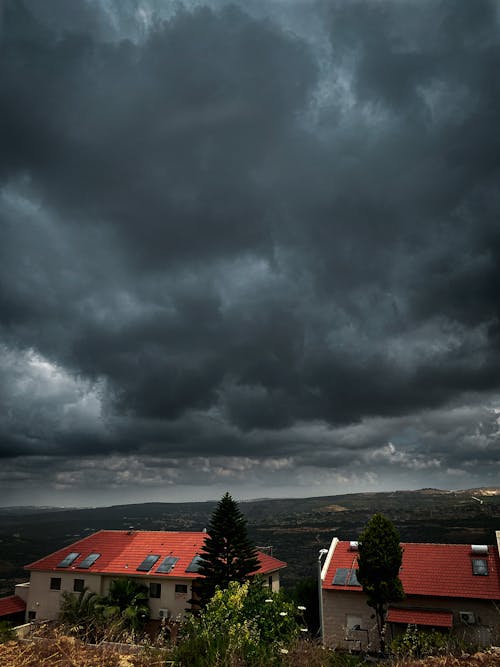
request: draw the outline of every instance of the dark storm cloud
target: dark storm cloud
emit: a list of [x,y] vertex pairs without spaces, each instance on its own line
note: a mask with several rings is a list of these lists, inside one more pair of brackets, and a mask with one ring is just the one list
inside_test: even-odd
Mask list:
[[[457,460],[489,460],[497,432],[494,414],[500,375],[499,337],[500,243],[498,223],[500,147],[496,123],[500,110],[498,12],[493,2],[410,2],[294,3],[287,14],[279,3],[257,3],[250,9],[217,1],[174,8],[168,3],[77,3],[75,12],[58,0],[45,3],[8,1],[3,6],[0,40],[0,308],[2,367],[0,442],[1,455],[129,456],[278,458],[281,471],[313,465],[343,471],[357,450],[360,465],[414,470],[447,469],[451,450],[462,452]],[[484,407],[465,412],[463,430],[441,433],[432,421],[483,401]],[[491,426],[487,444],[472,436],[480,419]],[[218,467],[222,479],[238,466]]]

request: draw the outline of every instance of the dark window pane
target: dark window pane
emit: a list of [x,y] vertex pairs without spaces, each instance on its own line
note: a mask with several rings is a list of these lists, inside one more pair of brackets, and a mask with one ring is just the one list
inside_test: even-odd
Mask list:
[[485,559],[472,559],[472,566],[474,575],[481,575],[485,576],[489,574],[488,567],[488,561]]
[[152,598],[161,598],[161,584],[157,583],[150,583],[149,586],[149,597]]
[[54,578],[54,577],[50,579],[50,590],[60,590],[61,588],[61,578]]
[[182,594],[187,594],[187,590],[188,590],[187,584],[175,584],[175,593]]
[[74,579],[73,591],[76,592],[83,592],[84,588],[84,583],[85,583],[83,579]]

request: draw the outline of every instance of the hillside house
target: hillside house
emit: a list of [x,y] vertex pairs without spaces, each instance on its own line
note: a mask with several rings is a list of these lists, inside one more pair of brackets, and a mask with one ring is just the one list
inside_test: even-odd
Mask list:
[[[191,597],[191,588],[193,580],[198,577],[199,555],[206,537],[205,532],[186,532],[102,530],[53,553],[25,567],[30,573],[30,581],[16,586],[16,595],[26,603],[26,620],[51,620],[58,617],[61,595],[65,591],[78,593],[86,588],[100,595],[107,594],[111,581],[119,577],[125,577],[138,580],[149,587],[149,603],[152,619],[173,618],[183,617]],[[260,567],[255,573],[263,576],[265,582],[274,592],[279,590],[279,573],[286,563],[266,554],[258,552]]]
[[12,595],[0,599],[0,622],[3,621],[8,622],[13,625],[18,625],[24,623],[26,611],[26,604],[24,600],[17,595]]
[[[386,642],[405,631],[409,624],[458,634],[468,641],[484,646],[500,641],[500,569],[499,546],[409,543],[402,543],[403,558],[400,576],[406,596],[404,600],[388,607]],[[321,571],[324,642],[326,646],[354,650],[379,648],[376,621],[372,616],[374,610],[366,604],[366,597],[357,579],[357,542],[340,541],[334,537]],[[497,542],[500,542],[500,530],[497,534]]]

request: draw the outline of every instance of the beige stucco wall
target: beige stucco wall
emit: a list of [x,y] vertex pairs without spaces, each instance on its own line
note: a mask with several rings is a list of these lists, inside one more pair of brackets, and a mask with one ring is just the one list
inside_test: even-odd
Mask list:
[[30,588],[30,583],[28,582],[24,582],[15,585],[15,595],[16,595],[26,602],[28,601],[29,590]]
[[[279,592],[280,588],[280,580],[279,575],[280,575],[279,571],[276,571],[265,576],[265,580],[267,583],[267,585],[271,588],[272,592]],[[271,585],[269,586],[269,585],[270,580],[271,581]]]
[[[366,649],[377,650],[379,646],[375,619],[371,618],[373,611],[366,603],[366,597],[362,592],[333,591],[325,590],[323,594],[324,640],[327,646],[348,649]],[[500,642],[500,606],[496,607],[492,601],[455,598],[436,598],[410,596],[396,606],[445,609],[453,612],[453,631],[471,642],[486,645]],[[459,611],[472,611],[476,617],[476,624],[469,626],[462,623],[459,616]],[[348,616],[359,616],[363,630],[357,631],[346,629]],[[388,624],[387,633],[387,641],[407,626],[397,624]]]
[[[179,618],[183,617],[186,609],[191,607],[188,603],[192,595],[191,585],[193,580],[187,579],[176,579],[168,578],[160,579],[157,577],[151,577],[144,576],[140,577],[131,577],[131,578],[149,587],[150,582],[161,584],[161,598],[149,598],[149,605],[151,612],[151,619],[160,619],[159,609],[168,609],[172,618]],[[107,576],[103,578],[103,594],[107,594],[111,581],[118,577]],[[175,584],[186,584],[188,588],[187,594],[175,593]]]
[[[101,595],[107,595],[111,581],[118,577],[110,576],[102,576],[98,574],[84,574],[72,572],[31,572],[30,585],[25,587],[27,604],[26,619],[30,610],[36,612],[36,620],[53,620],[57,618],[60,606],[61,596],[64,591],[73,592],[74,579],[83,579],[86,587],[91,591]],[[168,609],[173,619],[181,619],[185,614],[186,610],[192,606],[188,602],[192,596],[192,579],[178,579],[141,576],[134,576],[130,578],[148,586],[150,582],[161,583],[161,598],[149,598],[149,603],[152,619],[160,619],[160,609]],[[279,570],[264,576],[264,583],[269,585],[269,578],[271,578],[272,591],[280,591]],[[55,591],[50,589],[50,581],[52,577],[61,577],[61,590]],[[175,593],[175,584],[187,584],[187,593]]]
[[[36,612],[36,620],[52,620],[57,618],[59,611],[61,596],[64,591],[73,592],[74,579],[84,579],[84,585],[91,591],[100,594],[101,590],[100,584],[101,576],[94,574],[85,574],[70,572],[31,572],[30,583],[28,591],[26,617],[28,620],[28,612],[32,611]],[[52,577],[61,577],[61,589],[58,591],[50,590],[50,581]]]

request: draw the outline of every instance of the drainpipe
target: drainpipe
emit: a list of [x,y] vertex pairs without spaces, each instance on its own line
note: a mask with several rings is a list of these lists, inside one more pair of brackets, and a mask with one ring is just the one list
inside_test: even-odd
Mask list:
[[328,553],[328,549],[320,549],[318,557],[318,580],[319,614],[320,627],[319,630],[320,639],[322,646],[324,643],[324,631],[323,608],[322,578],[322,561],[323,557]]

